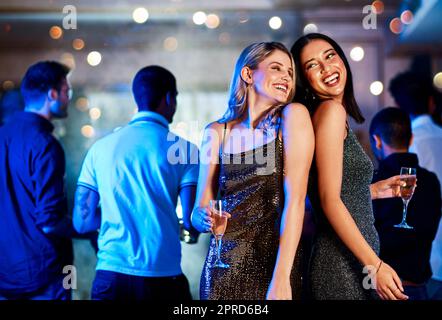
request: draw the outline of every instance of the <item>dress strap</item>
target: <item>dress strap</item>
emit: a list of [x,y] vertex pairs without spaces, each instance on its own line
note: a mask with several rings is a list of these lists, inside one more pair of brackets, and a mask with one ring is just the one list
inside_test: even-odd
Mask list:
[[227,128],[227,123],[224,123],[223,136],[219,149],[219,155],[221,156],[222,154],[225,141],[225,139]]
[[228,122],[224,123],[224,129],[223,133],[222,146],[224,145],[225,138],[227,127],[227,123]]

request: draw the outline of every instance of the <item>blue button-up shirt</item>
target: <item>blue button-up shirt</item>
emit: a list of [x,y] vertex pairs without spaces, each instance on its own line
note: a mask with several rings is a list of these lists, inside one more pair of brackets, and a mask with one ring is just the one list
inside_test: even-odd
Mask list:
[[63,265],[68,264],[72,254],[72,249],[69,240],[46,235],[42,230],[46,228],[50,228],[60,221],[67,211],[67,205],[64,186],[65,164],[64,152],[60,144],[52,134],[53,126],[48,120],[34,113],[28,112],[19,112],[6,125],[0,128],[0,292],[28,292],[33,291],[45,285],[61,272]]

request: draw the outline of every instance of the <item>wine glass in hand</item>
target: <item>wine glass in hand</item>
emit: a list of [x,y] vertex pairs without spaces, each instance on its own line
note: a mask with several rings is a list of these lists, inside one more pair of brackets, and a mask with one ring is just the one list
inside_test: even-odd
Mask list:
[[229,268],[229,265],[223,262],[222,261],[220,256],[222,247],[222,238],[226,229],[228,216],[223,210],[222,205],[222,200],[210,200],[209,205],[210,209],[212,213],[212,221],[213,221],[211,230],[214,236],[216,245],[216,258],[215,262],[210,266],[213,268]]
[[416,169],[414,168],[402,167],[400,173],[401,186],[400,187],[400,192],[403,202],[403,217],[401,223],[393,226],[400,228],[413,229],[413,227],[407,224],[406,220],[407,214],[408,205],[413,195],[416,184]]

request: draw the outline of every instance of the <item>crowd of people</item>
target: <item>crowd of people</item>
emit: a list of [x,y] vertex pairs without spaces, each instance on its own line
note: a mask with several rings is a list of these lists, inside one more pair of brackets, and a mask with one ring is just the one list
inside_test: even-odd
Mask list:
[[[350,118],[359,124],[365,120],[355,97],[350,66],[340,45],[324,34],[312,33],[299,38],[290,50],[279,42],[263,42],[250,44],[239,54],[231,80],[227,110],[222,117],[206,126],[200,148],[171,132],[169,128],[177,108],[177,84],[173,73],[160,66],[150,65],[139,70],[132,81],[132,90],[138,111],[127,125],[95,142],[87,152],[78,179],[72,218],[67,208],[65,184],[65,155],[60,143],[52,134],[52,119],[67,117],[69,100],[72,94],[68,68],[58,62],[44,61],[31,65],[20,84],[25,110],[16,113],[0,127],[0,271],[0,300],[19,299],[71,300],[71,288],[65,281],[65,267],[73,263],[72,237],[98,237],[97,266],[90,297],[95,300],[192,300],[189,283],[181,268],[180,224],[175,210],[179,199],[182,208],[184,228],[197,240],[199,233],[213,232],[220,213],[209,205],[211,200],[220,200],[227,223],[220,246],[212,235],[200,279],[200,300],[283,300],[302,299],[325,300],[421,300],[442,298],[441,164],[442,127],[435,120],[435,90],[420,75],[409,71],[392,79],[390,90],[399,108],[382,108],[371,121],[369,135],[373,152],[379,162],[377,171],[348,123]],[[407,220],[413,229],[401,229],[394,227],[402,218],[401,188],[404,184],[399,175],[401,166],[417,168],[415,192],[410,202]],[[310,249],[301,241],[307,200],[311,205],[315,231]],[[217,252],[226,263],[225,267],[213,267]]]

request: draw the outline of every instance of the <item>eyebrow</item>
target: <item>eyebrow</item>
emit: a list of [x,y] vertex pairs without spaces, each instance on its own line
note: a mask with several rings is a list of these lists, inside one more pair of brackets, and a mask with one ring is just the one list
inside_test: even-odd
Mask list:
[[[271,63],[270,61],[270,65],[274,63],[275,63],[281,66],[285,66],[281,63],[276,61],[272,61]],[[289,70],[293,72],[293,68],[291,67],[289,67]]]
[[[335,49],[331,48],[326,50],[322,53],[325,54],[330,51],[335,51],[333,50]],[[316,59],[314,58],[313,58],[309,60],[304,63],[304,66],[310,62]]]
[[333,50],[335,49],[331,48],[327,50],[322,53],[325,54],[329,52],[330,51],[335,51]]

